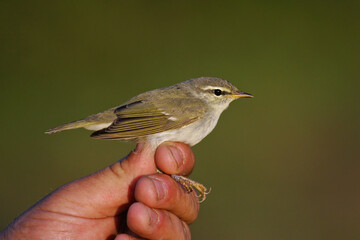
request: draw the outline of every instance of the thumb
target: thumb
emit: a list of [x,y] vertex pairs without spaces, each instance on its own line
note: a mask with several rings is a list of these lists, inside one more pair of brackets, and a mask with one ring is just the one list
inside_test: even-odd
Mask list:
[[134,151],[130,153],[127,157],[93,174],[67,184],[61,187],[52,194],[41,201],[40,206],[44,210],[76,216],[90,218],[101,218],[114,216],[126,209],[133,200],[133,192],[138,178],[144,175],[152,174],[156,172],[156,166],[154,160],[154,149],[150,146],[143,143],[139,143]]

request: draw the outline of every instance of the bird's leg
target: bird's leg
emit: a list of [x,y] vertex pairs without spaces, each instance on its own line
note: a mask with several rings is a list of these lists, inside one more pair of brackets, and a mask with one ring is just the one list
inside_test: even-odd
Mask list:
[[200,203],[201,203],[206,200],[206,195],[210,193],[211,189],[207,190],[207,189],[204,185],[200,183],[185,177],[184,176],[176,175],[175,176],[174,174],[170,176],[181,185],[183,186],[188,193],[194,191],[196,196],[198,197]]
[[[204,185],[200,183],[190,179],[183,176],[173,174],[171,175],[170,175],[173,179],[181,185],[182,185],[185,190],[189,193],[193,191],[195,192],[195,194],[198,198],[200,203],[201,203],[206,200],[206,195],[210,193],[211,191],[211,189],[207,190],[207,189]],[[158,169],[156,170],[158,171],[156,172],[165,174],[164,173]]]

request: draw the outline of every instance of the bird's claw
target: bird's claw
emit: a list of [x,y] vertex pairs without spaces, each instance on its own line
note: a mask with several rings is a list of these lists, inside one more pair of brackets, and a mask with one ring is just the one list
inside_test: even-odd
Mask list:
[[171,175],[171,177],[181,185],[183,186],[185,190],[189,193],[193,191],[194,191],[196,196],[199,200],[199,203],[201,203],[206,200],[206,195],[210,193],[211,191],[211,187],[209,190],[202,184],[190,179],[183,176],[175,175]]

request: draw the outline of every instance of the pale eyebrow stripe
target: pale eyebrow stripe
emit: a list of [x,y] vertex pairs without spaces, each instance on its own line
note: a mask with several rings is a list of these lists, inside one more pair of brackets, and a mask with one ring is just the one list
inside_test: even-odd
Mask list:
[[229,89],[223,87],[215,86],[207,86],[201,89],[206,90],[212,90],[219,89],[226,92],[229,92]]

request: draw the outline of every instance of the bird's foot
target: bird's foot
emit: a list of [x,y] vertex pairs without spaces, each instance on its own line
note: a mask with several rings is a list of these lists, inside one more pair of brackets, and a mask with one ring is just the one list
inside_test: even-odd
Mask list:
[[207,190],[207,188],[202,184],[190,179],[183,176],[173,174],[171,177],[185,188],[185,190],[189,193],[193,191],[195,192],[195,194],[198,198],[200,203],[201,203],[206,200],[206,195],[210,193],[211,191],[211,189]]

